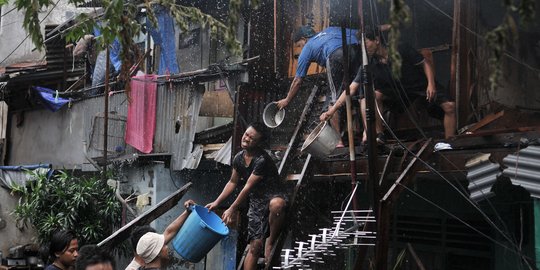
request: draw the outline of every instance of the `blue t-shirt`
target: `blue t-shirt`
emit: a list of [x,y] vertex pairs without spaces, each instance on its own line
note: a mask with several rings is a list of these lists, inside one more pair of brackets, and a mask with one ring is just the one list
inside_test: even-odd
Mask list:
[[[304,77],[307,73],[310,63],[314,62],[324,67],[326,64],[326,59],[337,49],[342,47],[342,36],[340,27],[329,27],[310,38],[302,49],[298,59],[298,64],[296,74],[297,77]],[[347,44],[358,44],[358,41],[356,37],[357,30],[346,28],[346,40]]]

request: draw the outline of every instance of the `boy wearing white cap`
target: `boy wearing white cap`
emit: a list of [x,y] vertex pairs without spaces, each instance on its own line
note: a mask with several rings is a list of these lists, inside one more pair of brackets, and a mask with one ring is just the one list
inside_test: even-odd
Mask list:
[[[135,229],[132,234],[132,242],[133,248],[135,252],[135,256],[131,262],[124,270],[138,270],[141,266],[148,270],[148,264],[144,258],[140,255],[139,250],[139,244],[143,238],[145,236],[149,233],[153,233],[156,234],[154,229],[149,226],[143,226]],[[157,237],[163,239],[161,246],[166,246],[174,237],[180,229],[189,215],[190,211],[189,212],[190,206],[196,203],[192,200],[187,200],[184,204],[184,206],[187,209],[170,224],[168,225],[163,234],[158,234],[162,237]],[[149,242],[148,235],[145,239],[146,243],[154,243],[155,245],[160,243],[160,239],[154,239],[154,242]],[[141,253],[148,254],[148,247],[141,246]],[[157,250],[158,254],[160,250]],[[155,255],[154,257],[151,259],[155,259]]]
[[149,232],[142,236],[137,245],[136,251],[138,255],[142,258],[145,264],[143,268],[146,270],[155,269],[159,269],[164,268],[165,264],[168,259],[168,247],[165,243],[164,235],[152,232]]

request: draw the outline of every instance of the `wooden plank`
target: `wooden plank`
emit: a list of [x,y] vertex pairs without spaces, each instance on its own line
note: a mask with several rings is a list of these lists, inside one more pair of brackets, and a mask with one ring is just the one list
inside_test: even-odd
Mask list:
[[416,253],[414,249],[410,243],[407,243],[407,248],[411,255],[415,261],[417,265],[420,270],[425,270],[425,268],[422,262]]
[[220,117],[233,117],[234,111],[234,105],[232,102],[228,91],[206,91],[203,96],[202,103],[200,109],[199,116]]
[[290,164],[290,160],[291,152],[295,149],[298,142],[300,136],[298,136],[304,128],[308,113],[311,109],[314,99],[318,90],[318,86],[314,86],[303,110],[301,115],[298,120],[296,127],[290,140],[286,151],[279,166],[278,171],[281,179],[285,178],[286,169],[285,166]]
[[407,185],[414,177],[419,167],[419,160],[421,159],[426,160],[431,153],[431,151],[426,151],[427,148],[431,149],[432,139],[428,139],[423,145],[416,155],[409,163],[409,164],[382,198],[379,203],[377,226],[377,241],[375,253],[376,269],[381,270],[387,270],[387,265],[389,242],[389,229],[391,217],[392,207],[404,188],[403,185]]
[[402,189],[401,185],[406,185],[410,181],[411,181],[415,174],[419,165],[419,159],[427,160],[427,156],[432,152],[430,151],[426,151],[427,147],[432,145],[432,139],[428,139],[423,145],[421,149],[420,149],[415,157],[410,161],[408,165],[395,182],[389,189],[386,193],[382,198],[381,201],[390,201],[394,202],[399,196]]
[[528,127],[515,127],[511,128],[493,129],[474,133],[462,134],[454,137],[459,138],[469,138],[473,137],[490,136],[497,135],[505,133],[526,132],[528,132],[540,130],[540,126],[532,126]]
[[166,212],[177,205],[178,201],[184,196],[192,185],[193,183],[189,182],[178,190],[167,197],[161,201],[156,205],[127,224],[99,243],[97,245],[106,249],[110,249],[115,246],[127,239],[130,235],[132,230],[135,226],[139,226],[146,225],[153,221]]
[[489,114],[471,127],[469,129],[465,130],[465,133],[473,133],[479,129],[494,121],[498,119],[504,115],[504,110],[501,111],[497,113],[495,113]]
[[286,176],[286,180],[289,181],[293,181],[300,180],[301,178],[301,174],[289,174]]
[[[277,266],[280,262],[280,254],[285,241],[292,232],[293,231],[286,227],[284,227],[289,225],[287,224],[283,227],[270,254],[270,262],[265,266],[265,270],[270,270],[273,266]],[[302,169],[299,180],[296,184],[292,195],[290,198],[290,202],[289,209],[287,215],[287,221],[293,220],[293,219],[296,214],[296,200],[298,192],[308,171],[308,169],[311,164],[311,154],[308,155]]]
[[209,144],[203,145],[203,151],[215,151],[219,150],[225,146],[225,143],[220,143],[216,144]]

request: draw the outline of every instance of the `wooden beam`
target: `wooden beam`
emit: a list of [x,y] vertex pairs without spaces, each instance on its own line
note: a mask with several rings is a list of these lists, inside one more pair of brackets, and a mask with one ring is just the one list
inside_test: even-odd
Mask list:
[[489,114],[471,127],[469,129],[465,130],[465,133],[473,133],[479,129],[490,123],[503,116],[504,114],[504,110],[501,111],[496,113]]
[[286,169],[285,166],[290,164],[290,156],[291,152],[295,149],[300,137],[299,134],[303,131],[305,122],[307,118],[308,113],[310,110],[317,92],[318,92],[318,87],[319,86],[315,85],[312,90],[310,95],[307,100],[304,108],[301,115],[298,120],[296,127],[290,140],[286,151],[283,157],[278,170],[281,179],[285,178]]
[[415,261],[419,269],[420,270],[425,270],[425,268],[422,262],[416,253],[414,249],[410,243],[407,243],[407,248],[409,252]]
[[178,190],[167,197],[161,201],[156,205],[127,224],[96,245],[106,249],[110,249],[115,246],[127,239],[130,235],[133,227],[138,226],[146,225],[153,221],[172,208],[177,205],[178,201],[184,196],[192,185],[193,183],[189,182]]
[[532,126],[528,127],[514,127],[510,128],[494,129],[468,134],[462,134],[454,137],[459,138],[469,138],[473,137],[490,136],[498,135],[506,133],[523,133],[527,132],[538,131],[540,130],[540,126]]
[[390,201],[395,202],[399,196],[403,188],[402,185],[408,184],[414,177],[419,166],[418,160],[426,160],[431,151],[426,151],[427,147],[432,145],[432,139],[430,138],[424,143],[422,147],[418,152],[416,156],[410,161],[408,165],[398,178],[382,198],[381,201]]
[[[292,232],[290,229],[284,226],[281,231],[275,244],[270,254],[270,262],[265,266],[265,270],[270,270],[273,266],[277,266],[280,262],[280,254],[285,241]],[[302,169],[299,180],[296,184],[292,195],[290,198],[289,208],[286,220],[291,221],[296,213],[296,200],[298,192],[308,171],[309,166],[311,165],[311,154],[308,155]]]
[[387,263],[389,244],[389,228],[391,219],[392,207],[396,200],[397,200],[403,189],[403,185],[407,185],[414,177],[420,165],[418,161],[421,159],[426,159],[432,152],[425,149],[431,149],[432,143],[432,139],[428,139],[423,145],[414,158],[412,158],[409,164],[382,198],[379,202],[377,227],[377,241],[375,253],[375,261],[376,269],[381,270],[387,270]]

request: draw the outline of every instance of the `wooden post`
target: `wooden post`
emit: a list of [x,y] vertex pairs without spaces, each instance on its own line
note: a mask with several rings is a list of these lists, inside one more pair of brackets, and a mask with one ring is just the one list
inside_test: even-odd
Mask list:
[[[350,166],[351,182],[351,190],[354,190],[356,185],[356,169],[354,137],[353,125],[352,110],[352,105],[351,101],[349,83],[350,83],[349,72],[349,57],[348,48],[346,40],[346,33],[345,22],[342,22],[341,31],[342,35],[343,65],[343,76],[342,83],[345,88],[346,100],[347,129],[348,133],[349,151]],[[354,193],[350,196],[353,196],[352,201],[353,207],[353,211],[358,209],[356,197]],[[342,88],[335,90],[339,98]]]
[[103,153],[103,167],[102,178],[105,182],[107,179],[106,173],[107,169],[107,164],[108,132],[108,119],[109,97],[109,81],[110,77],[109,72],[110,72],[109,67],[110,65],[109,46],[107,46],[106,51],[106,69],[104,91],[105,96],[104,97],[104,121],[103,126],[104,130]]

